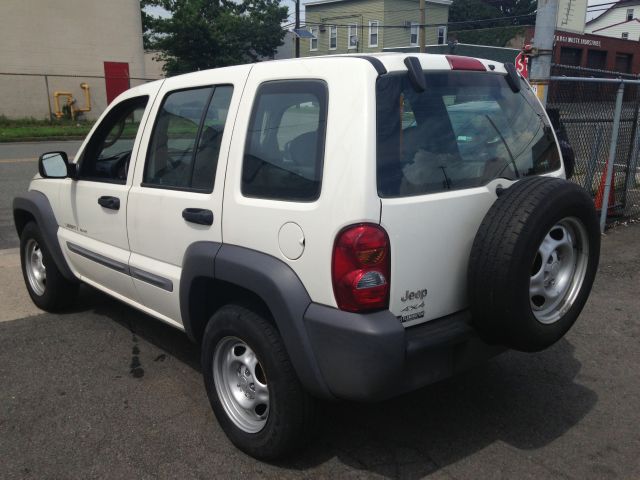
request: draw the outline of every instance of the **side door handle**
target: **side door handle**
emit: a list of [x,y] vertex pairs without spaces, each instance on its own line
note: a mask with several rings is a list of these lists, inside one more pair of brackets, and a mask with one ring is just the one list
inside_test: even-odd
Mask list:
[[193,208],[185,208],[182,212],[182,217],[187,221],[193,223],[209,226],[213,224],[213,212],[207,209]]
[[111,209],[114,210],[119,210],[120,206],[120,202],[119,198],[111,196],[101,196],[98,200],[98,204],[105,208]]

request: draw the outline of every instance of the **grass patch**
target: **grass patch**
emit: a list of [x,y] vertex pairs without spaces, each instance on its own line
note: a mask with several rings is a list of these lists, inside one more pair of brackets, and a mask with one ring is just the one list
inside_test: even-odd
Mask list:
[[32,118],[14,119],[9,119],[4,116],[0,116],[0,142],[5,142],[27,140],[35,139],[75,137],[84,137],[90,130],[93,125],[94,121],[80,120],[72,121],[67,119],[55,120],[40,120]]

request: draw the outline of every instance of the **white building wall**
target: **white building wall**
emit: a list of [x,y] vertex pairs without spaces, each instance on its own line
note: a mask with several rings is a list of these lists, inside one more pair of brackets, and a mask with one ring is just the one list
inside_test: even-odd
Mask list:
[[[85,104],[79,84],[84,81],[90,85],[93,100],[92,111],[87,114],[86,118],[96,118],[106,106],[106,97],[104,79],[91,77],[104,77],[104,61],[124,62],[129,64],[129,73],[131,77],[145,78],[145,62],[142,40],[139,0],[0,0],[0,95],[3,100],[0,104],[0,114],[12,117],[30,117],[43,118],[49,116],[45,78],[39,74],[46,74],[49,85],[49,102],[53,103],[52,95],[55,90],[72,91],[81,107]],[[30,74],[37,76],[12,75],[7,74]],[[76,74],[77,78],[62,77]]]
[[629,39],[638,41],[640,38],[640,21],[635,21],[627,22],[627,9],[633,9],[633,15],[636,20],[640,19],[640,2],[635,5],[624,5],[618,8],[612,8],[590,22],[585,27],[585,33],[607,36],[620,39],[623,32],[629,32]]
[[[640,39],[640,21],[634,20],[635,21],[627,22],[622,24],[611,26],[602,30],[595,32],[595,34],[600,35],[621,39],[623,32],[628,32],[628,40],[639,41]],[[638,52],[640,55],[640,44],[638,47]]]

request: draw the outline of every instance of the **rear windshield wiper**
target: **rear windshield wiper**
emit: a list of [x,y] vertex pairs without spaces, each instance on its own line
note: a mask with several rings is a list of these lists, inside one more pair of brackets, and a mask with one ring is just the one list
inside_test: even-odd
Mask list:
[[[515,172],[516,178],[521,178],[516,164],[515,159],[507,143],[502,134],[488,114],[485,114],[485,116],[496,132],[500,138],[509,156]],[[500,175],[504,169],[504,168],[500,171]]]

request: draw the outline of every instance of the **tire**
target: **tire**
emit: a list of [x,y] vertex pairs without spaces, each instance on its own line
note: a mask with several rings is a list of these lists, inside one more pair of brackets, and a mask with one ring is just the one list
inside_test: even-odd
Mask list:
[[476,235],[471,251],[468,276],[469,303],[474,325],[485,340],[523,351],[538,351],[548,347],[560,339],[573,325],[586,303],[597,271],[600,247],[600,235],[596,212],[591,198],[581,187],[565,180],[545,177],[531,177],[517,182],[501,194],[485,216]]
[[[263,460],[274,460],[285,456],[306,445],[312,438],[316,430],[317,401],[304,390],[294,370],[279,333],[272,323],[262,316],[244,307],[236,305],[226,305],[216,312],[207,325],[203,339],[201,360],[205,385],[212,408],[223,430],[234,445],[251,456]],[[269,400],[264,400],[265,384]],[[232,361],[224,362],[227,353]],[[246,358],[256,358],[255,364]]]
[[41,309],[50,312],[57,312],[67,307],[76,299],[79,283],[68,281],[62,274],[55,263],[36,223],[28,222],[23,229],[20,238],[20,249],[21,265],[23,276],[27,290],[34,304]]

